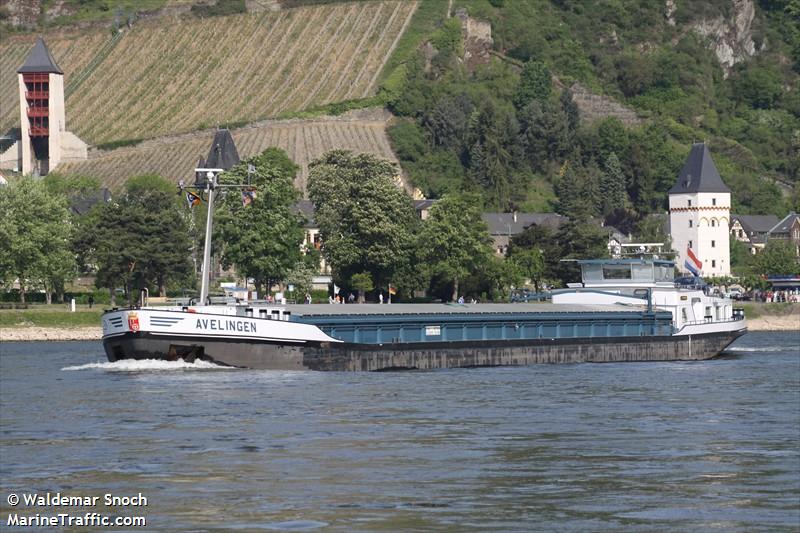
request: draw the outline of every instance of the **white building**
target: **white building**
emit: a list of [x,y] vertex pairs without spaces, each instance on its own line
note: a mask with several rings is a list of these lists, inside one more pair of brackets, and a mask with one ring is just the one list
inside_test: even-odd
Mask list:
[[730,275],[730,260],[729,235],[731,197],[730,190],[723,182],[705,144],[696,142],[692,148],[676,184],[669,191],[669,208],[672,245],[677,254],[677,267],[683,272],[690,272],[685,265],[690,248],[701,264],[700,275],[709,277]]

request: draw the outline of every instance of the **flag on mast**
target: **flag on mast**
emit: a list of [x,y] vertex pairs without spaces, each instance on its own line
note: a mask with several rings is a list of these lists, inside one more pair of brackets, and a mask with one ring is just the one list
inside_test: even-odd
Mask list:
[[684,266],[695,276],[699,276],[700,272],[702,268],[702,263],[693,252],[691,248],[687,246],[687,257],[685,261]]
[[190,191],[186,191],[186,199],[190,209],[197,205],[201,204],[201,197],[195,193]]

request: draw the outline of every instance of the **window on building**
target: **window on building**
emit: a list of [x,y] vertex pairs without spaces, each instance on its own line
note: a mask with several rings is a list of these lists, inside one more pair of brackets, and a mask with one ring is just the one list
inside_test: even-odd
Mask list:
[[711,243],[711,247],[714,248],[715,246],[715,240],[712,240]]
[[738,236],[739,238],[743,238],[743,230],[739,229],[741,230],[738,230]]
[[716,203],[716,198],[712,198],[712,205],[714,206],[718,205]]
[[692,228],[693,226],[693,221],[691,220],[689,220],[689,228]]
[[688,248],[693,248],[693,242],[694,241],[690,240],[688,242]]
[[716,260],[712,260],[711,262],[712,264],[712,268],[716,267]]
[[717,220],[713,219],[711,221],[711,226],[714,227],[716,226],[716,221]]
[[692,205],[692,201],[690,198],[688,201],[688,206],[691,207]]

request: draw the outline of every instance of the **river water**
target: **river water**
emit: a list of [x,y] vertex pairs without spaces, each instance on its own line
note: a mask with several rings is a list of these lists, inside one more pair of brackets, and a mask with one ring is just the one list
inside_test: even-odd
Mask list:
[[[798,531],[800,527],[800,332],[747,334],[719,359],[703,362],[588,364],[386,373],[326,373],[235,370],[175,363],[135,362],[107,363],[99,342],[45,343],[4,343],[0,347],[0,531],[35,530],[8,526],[9,515],[99,512],[110,516],[143,516],[152,531],[618,531]],[[77,507],[8,504],[8,496],[50,492],[70,496],[99,496],[98,505]],[[143,494],[148,506],[105,507],[103,495],[130,496]]]

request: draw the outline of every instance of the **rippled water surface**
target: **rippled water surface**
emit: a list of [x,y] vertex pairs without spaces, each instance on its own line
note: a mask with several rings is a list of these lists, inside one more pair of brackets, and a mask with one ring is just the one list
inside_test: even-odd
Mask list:
[[8,512],[53,514],[53,508],[9,507],[6,495],[46,491],[88,496],[144,494],[149,506],[116,510],[117,515],[145,515],[149,531],[291,530],[310,531],[545,531],[652,530],[797,531],[800,527],[800,333],[748,333],[720,359],[705,362],[588,364],[391,373],[329,373],[228,370],[211,366],[150,362],[106,364],[100,343],[4,343],[0,347],[0,529],[5,531]]

